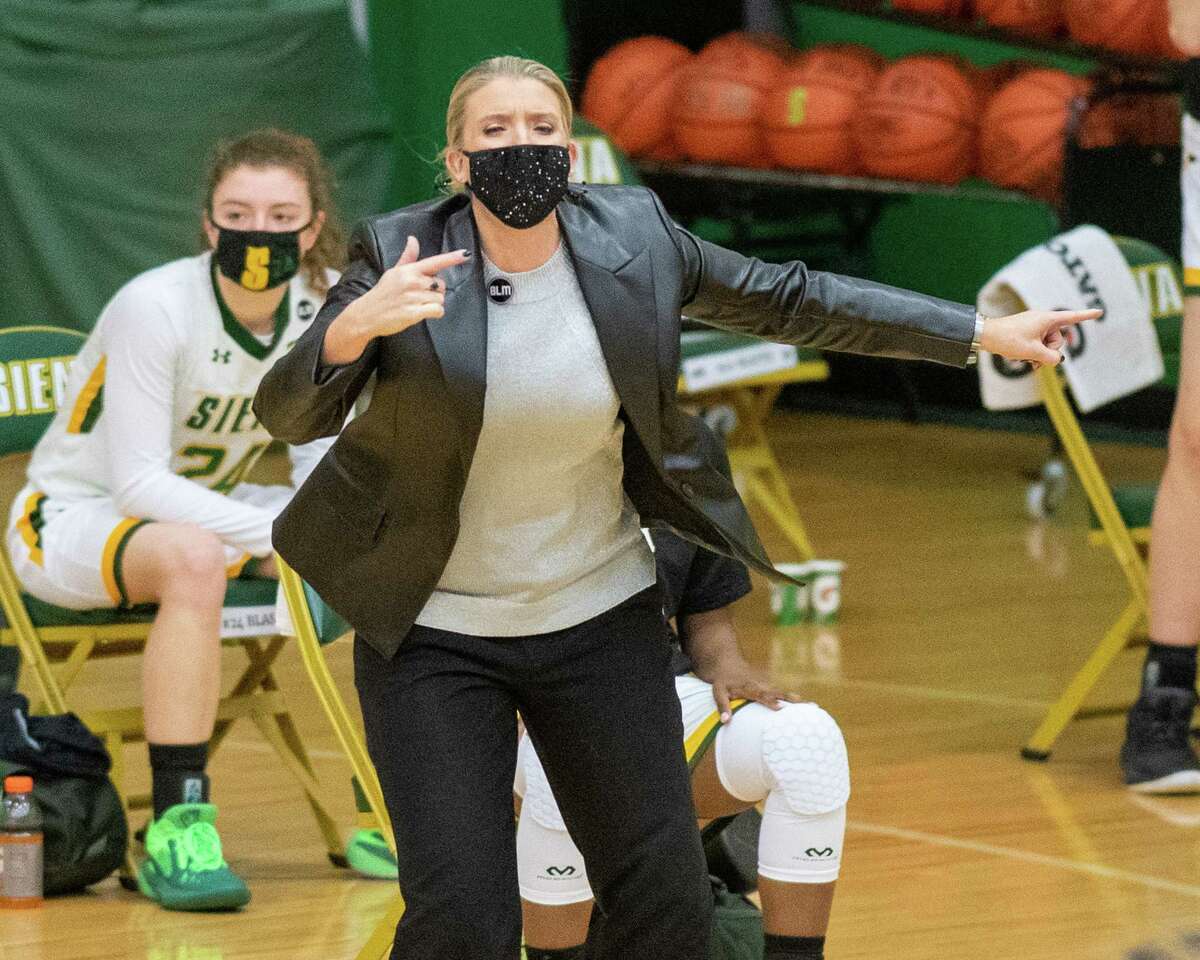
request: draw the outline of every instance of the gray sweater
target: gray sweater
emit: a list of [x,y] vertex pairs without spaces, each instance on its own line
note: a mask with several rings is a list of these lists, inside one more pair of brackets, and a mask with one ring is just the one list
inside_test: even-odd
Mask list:
[[476,636],[517,636],[546,633],[582,623],[655,583],[654,557],[640,530],[638,516],[622,489],[624,424],[618,417],[619,405],[586,304],[565,249],[561,246],[545,264],[529,272],[503,273],[485,257],[485,281],[491,290],[497,276],[511,284],[511,296],[501,304],[489,297],[486,394],[482,427],[461,503],[459,536],[437,588],[416,620],[421,625]]

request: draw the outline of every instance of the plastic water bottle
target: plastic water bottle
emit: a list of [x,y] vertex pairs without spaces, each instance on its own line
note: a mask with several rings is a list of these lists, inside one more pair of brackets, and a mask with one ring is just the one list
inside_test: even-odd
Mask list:
[[0,908],[25,908],[41,906],[43,897],[43,822],[41,813],[33,796],[33,782],[31,777],[14,775],[5,778],[3,802],[0,811]]

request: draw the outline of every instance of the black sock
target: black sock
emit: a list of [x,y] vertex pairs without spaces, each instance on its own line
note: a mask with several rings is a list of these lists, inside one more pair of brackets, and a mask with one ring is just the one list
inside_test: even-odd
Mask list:
[[765,933],[764,960],[823,960],[825,937],[794,937]]
[[525,948],[525,955],[528,960],[583,960],[584,954],[584,944],[565,948],[553,949],[546,949],[527,946]]
[[153,814],[156,820],[171,806],[181,803],[209,802],[209,779],[204,771],[207,759],[207,743],[184,745],[162,745],[152,743],[148,745],[152,779]]
[[1161,644],[1151,641],[1148,650],[1142,678],[1142,692],[1159,687],[1170,687],[1194,690],[1197,676],[1197,648],[1193,646],[1174,646]]

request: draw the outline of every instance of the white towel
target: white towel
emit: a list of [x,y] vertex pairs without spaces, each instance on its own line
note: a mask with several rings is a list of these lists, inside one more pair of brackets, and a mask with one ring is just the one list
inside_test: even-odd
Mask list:
[[[1148,303],[1129,266],[1111,237],[1098,227],[1086,225],[1060,235],[1016,258],[990,279],[978,296],[977,307],[984,315],[1001,316],[1027,309],[1104,309],[1104,316],[1070,331],[1064,364],[1066,378],[1080,410],[1084,413],[1157,382],[1163,375],[1163,362]],[[1041,396],[1029,364],[1016,364],[983,352],[980,357],[979,370],[984,406],[995,411],[1038,405]]]

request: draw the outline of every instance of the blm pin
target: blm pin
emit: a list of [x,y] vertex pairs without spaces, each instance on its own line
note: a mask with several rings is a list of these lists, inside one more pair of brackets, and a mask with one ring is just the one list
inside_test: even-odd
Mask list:
[[502,304],[508,301],[511,297],[513,293],[513,288],[511,282],[505,278],[501,277],[496,277],[488,284],[488,296],[491,301],[498,304]]

